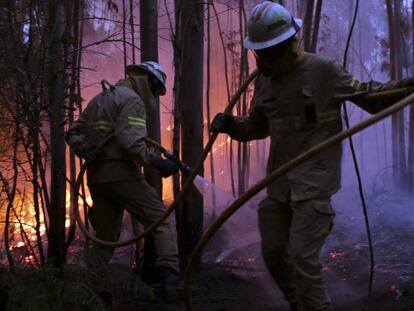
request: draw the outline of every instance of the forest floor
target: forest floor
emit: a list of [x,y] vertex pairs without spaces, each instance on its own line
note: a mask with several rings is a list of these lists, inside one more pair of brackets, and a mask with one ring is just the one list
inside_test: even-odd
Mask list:
[[[375,257],[375,267],[374,284],[371,299],[367,299],[369,274],[369,253],[362,217],[357,205],[353,211],[348,201],[346,207],[338,207],[336,224],[322,251],[323,267],[328,293],[332,300],[333,311],[414,311],[414,219],[412,211],[412,204],[403,204],[406,209],[384,204],[371,204],[372,237]],[[155,289],[155,300],[149,303],[139,301],[136,294],[141,295],[141,300],[152,296],[152,289],[138,282],[128,265],[113,264],[106,278],[106,290],[112,294],[113,307],[109,309],[104,306],[101,296],[95,294],[93,282],[88,277],[92,273],[76,264],[68,265],[63,279],[44,271],[20,269],[13,274],[4,269],[0,271],[0,310],[18,311],[23,310],[43,311],[54,310],[82,311],[99,310],[130,311],[134,310],[157,311],[185,311],[185,302],[165,303]],[[203,256],[204,262],[197,271],[195,283],[199,290],[193,301],[197,311],[285,311],[289,309],[266,269],[260,255],[260,245],[257,238],[249,240],[245,245],[229,248],[229,244],[234,245],[235,240],[224,241],[228,237],[228,233],[211,240],[210,250],[217,252],[216,256]],[[257,230],[254,224],[249,228],[242,222],[242,229]],[[249,214],[240,214],[240,220],[248,218]]]
[[[389,228],[374,232],[373,237],[375,244],[376,255],[375,276],[372,296],[369,301],[367,297],[369,275],[368,254],[366,245],[356,244],[330,251],[323,259],[327,289],[332,300],[332,310],[339,311],[414,311],[414,262],[413,258],[414,234],[413,228]],[[198,274],[196,283],[200,289],[200,293],[192,298],[198,311],[250,311],[255,310],[262,311],[285,311],[289,310],[280,293],[269,276],[259,258],[252,260],[259,251],[259,244],[248,247],[247,252],[252,256],[243,258],[240,254],[246,255],[246,250],[234,253],[227,258],[225,263],[215,264],[203,264]],[[164,304],[158,296],[155,302],[148,304],[141,304],[131,301],[119,305],[115,310],[134,310],[165,311],[186,310],[183,302]]]

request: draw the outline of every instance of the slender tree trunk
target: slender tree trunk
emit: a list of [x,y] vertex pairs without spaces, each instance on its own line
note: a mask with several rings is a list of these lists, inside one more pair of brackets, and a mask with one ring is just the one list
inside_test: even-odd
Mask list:
[[122,36],[123,52],[124,74],[125,79],[127,76],[126,72],[127,60],[127,53],[126,34],[126,0],[122,0]]
[[[230,102],[231,96],[228,63],[228,51],[226,43],[224,37],[224,32],[222,28],[220,20],[220,16],[216,8],[213,0],[211,0],[210,4],[214,12],[214,16],[216,17],[216,22],[219,34],[220,42],[222,47],[224,58],[224,74],[226,85],[226,89],[227,101]],[[235,180],[234,176],[233,159],[233,142],[231,139],[229,144],[226,143],[226,152],[228,156],[229,165],[230,171],[230,183],[233,196],[236,196]],[[228,14],[232,14],[229,11]]]
[[[175,0],[174,3],[175,29],[174,33],[171,29],[171,33],[174,55],[174,77],[173,96],[174,100],[173,119],[173,152],[176,157],[180,159],[181,149],[181,107],[180,100],[181,78],[180,73],[182,65],[181,42],[181,32],[179,31],[182,20],[182,15],[181,0]],[[179,205],[175,210],[175,215],[177,231],[179,232],[183,225],[183,216],[182,209]],[[181,189],[181,183],[180,174],[175,174],[173,177],[173,188],[174,198],[176,198]],[[170,27],[173,28],[170,20]],[[177,237],[180,241],[180,236]]]
[[19,139],[17,134],[19,125],[16,119],[16,134],[14,143],[13,156],[13,172],[12,185],[10,190],[7,178],[6,180],[0,171],[0,175],[3,183],[4,189],[7,195],[8,201],[6,212],[5,226],[4,231],[4,240],[7,259],[8,259],[9,267],[14,268],[14,261],[10,250],[9,239],[9,228],[11,216],[10,214],[12,209],[13,209],[13,205],[16,193],[18,174],[17,156],[18,144]]
[[[81,85],[80,76],[82,61],[83,46],[84,28],[84,17],[85,5],[84,0],[80,0],[80,15],[79,36],[77,50],[78,50],[77,57],[77,64],[76,77],[77,75],[76,84],[76,105],[80,115],[82,112],[82,99],[81,92],[82,90]],[[86,228],[89,229],[89,221],[87,204],[86,199],[86,192],[85,183],[83,179],[80,187],[81,195],[82,193],[83,211],[84,219]],[[84,251],[88,253],[89,247],[89,239],[85,238]],[[79,158],[78,164],[81,168],[83,164],[83,159]]]
[[[207,59],[206,90],[206,101],[207,123],[207,128],[208,134],[210,137],[211,109],[210,97],[211,67],[211,30],[210,11],[211,13],[210,2],[207,8]],[[214,161],[214,156],[213,152],[210,152],[210,169],[211,181],[214,185],[215,182]],[[216,207],[216,193],[214,187],[212,190],[212,207],[214,211]]]
[[65,174],[66,170],[65,153],[64,126],[65,83],[65,69],[63,45],[63,38],[65,21],[64,20],[64,9],[62,1],[52,0],[49,3],[48,30],[48,105],[50,116],[51,175],[50,192],[51,197],[49,218],[50,222],[49,229],[48,259],[56,268],[61,268],[64,261],[65,231],[65,221],[66,185]]
[[[79,22],[80,0],[73,1],[73,6],[67,7],[71,9],[67,11],[68,20],[67,31],[73,39],[71,46],[71,56],[70,54],[71,62],[71,73],[69,87],[69,96],[68,115],[69,127],[74,123],[74,117],[75,105],[77,101],[76,89],[78,76],[77,73],[78,71],[77,64],[79,49],[78,51],[79,39]],[[65,256],[75,236],[76,224],[74,213],[74,208],[75,204],[74,199],[74,187],[70,186],[70,229],[67,240],[65,244]],[[76,159],[72,150],[69,150],[69,178],[72,186],[74,185],[76,180]]]
[[[140,16],[141,51],[141,62],[148,61],[154,61],[158,62],[158,34],[157,27],[158,9],[156,0],[149,1],[141,1]],[[157,101],[156,109],[147,111],[147,123],[148,137],[160,143],[161,141],[161,135],[160,128],[161,124],[160,117],[159,101]],[[162,181],[158,170],[151,168],[145,168],[145,174],[146,180],[162,194]]]
[[[238,142],[238,192],[239,196],[243,194],[248,184],[249,158],[249,143],[242,143]],[[241,48],[241,57],[239,77],[239,87],[243,82],[247,78],[249,70],[248,63],[248,58],[247,49]],[[242,48],[244,37],[244,32],[246,24],[246,19],[243,1],[241,0],[239,2],[239,17],[240,39],[240,45]],[[239,101],[240,108],[239,110],[241,115],[246,116],[248,111],[247,96],[246,92],[242,95],[240,103]]]
[[[393,8],[392,0],[386,0],[387,13],[390,45],[390,76],[394,81],[397,77],[396,72],[396,53],[395,49],[396,45],[395,41],[396,41],[394,28],[395,28]],[[397,115],[393,113],[392,118],[392,154],[393,180],[394,186],[397,186],[399,182],[398,155],[398,126],[397,128],[398,120]]]
[[[404,178],[406,166],[405,155],[404,128],[404,117],[403,112],[399,112],[399,113],[392,115],[392,154],[393,176],[395,189],[398,190],[404,185]],[[396,80],[401,79],[402,73],[401,58],[400,60],[401,50],[401,39],[398,22],[398,19],[400,15],[400,8],[398,0],[386,0],[390,42],[390,71],[391,79]]]
[[[409,180],[408,184],[408,188],[411,193],[414,193],[414,105],[410,105],[409,112],[409,122],[408,145],[408,165],[407,169],[408,179]],[[411,7],[411,16],[412,38],[412,42],[414,42],[414,0]],[[413,47],[411,58],[411,73],[414,77],[414,49]]]
[[323,0],[317,0],[315,16],[313,20],[313,25],[311,43],[310,49],[309,51],[313,53],[315,53],[317,48],[317,44],[319,31],[320,22],[321,14],[322,10]]
[[33,145],[33,158],[31,162],[32,175],[33,195],[33,202],[35,213],[35,219],[36,221],[35,228],[37,243],[37,247],[39,251],[39,254],[41,266],[45,266],[45,258],[42,239],[40,231],[41,223],[40,213],[39,198],[41,194],[41,188],[39,184],[39,175],[37,162],[41,161],[40,146],[38,141],[39,137],[39,131],[40,127],[39,116],[40,113],[36,107],[35,103],[33,103],[36,108],[33,109],[35,110],[34,115],[35,121],[32,129],[29,130]]
[[[178,100],[181,102],[181,130],[182,140],[181,149],[183,155],[181,159],[191,167],[194,167],[203,149],[203,47],[204,21],[203,14],[203,10],[204,6],[203,2],[192,0],[181,0],[180,24],[176,32],[180,32],[181,44],[182,42],[181,59],[182,62],[179,68],[180,83],[179,96]],[[182,223],[179,229],[179,236],[180,262],[182,267],[186,266],[190,254],[202,234],[203,222],[203,201],[202,197],[194,187],[184,199],[181,208],[182,214]],[[199,174],[203,174],[202,169]]]
[[[156,0],[145,0],[140,2],[140,23],[141,57],[141,62],[148,61],[154,61],[158,62],[158,6]],[[160,143],[161,143],[161,134],[160,129],[161,125],[160,116],[159,100],[158,98],[154,110],[147,109],[147,123],[148,137]],[[155,268],[156,253],[153,237],[145,237],[144,268],[147,274],[149,272]],[[162,181],[158,170],[152,167],[147,167],[144,169],[147,182],[158,191],[159,195],[162,196]]]
[[303,34],[304,40],[304,47],[305,51],[310,51],[311,47],[312,39],[312,27],[313,15],[315,0],[307,0],[307,4],[306,9],[304,20]]
[[135,42],[135,38],[134,19],[134,7],[133,5],[134,1],[132,0],[129,1],[130,14],[130,18],[129,23],[130,21],[131,35],[131,52],[132,62],[134,65],[136,61],[135,56],[135,51],[136,47]]
[[[407,176],[406,146],[405,140],[404,111],[401,111],[396,114],[397,119],[398,151],[398,158],[399,180],[399,185],[403,190],[407,190],[408,181]],[[402,0],[394,0],[394,8],[395,24],[394,28],[396,41],[395,40],[396,46],[395,46],[397,61],[397,79],[399,80],[402,78],[403,64],[404,44],[401,31],[402,26],[401,21],[401,14],[404,14],[402,10],[403,5]]]

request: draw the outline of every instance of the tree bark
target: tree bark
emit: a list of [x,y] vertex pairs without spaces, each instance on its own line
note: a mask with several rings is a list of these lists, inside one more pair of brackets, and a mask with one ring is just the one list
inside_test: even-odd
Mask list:
[[[249,156],[250,152],[249,147],[249,143],[242,143],[238,142],[238,185],[238,196],[242,195],[248,185],[249,167]],[[245,12],[244,5],[242,0],[239,0],[239,20],[240,36],[241,56],[240,64],[239,81],[239,88],[245,80],[249,74],[248,58],[247,49],[242,48],[243,44],[244,36],[246,25],[246,17]],[[242,96],[239,105],[239,114],[245,116],[248,112],[247,93],[245,92]]]
[[[207,131],[210,138],[211,110],[210,96],[211,76],[211,28],[210,13],[211,11],[210,4],[208,4],[207,11],[207,58],[206,56],[207,62],[206,67],[207,71],[206,78],[207,79],[206,84],[206,101],[207,123]],[[215,182],[214,161],[214,155],[211,151],[209,155],[210,165],[210,169],[211,181],[214,185]],[[216,207],[216,193],[214,187],[212,190],[212,206],[214,210]]]
[[48,107],[50,115],[50,134],[51,172],[50,191],[49,232],[48,257],[49,263],[53,263],[54,267],[61,268],[64,261],[65,231],[65,221],[66,185],[65,174],[66,170],[65,153],[64,124],[65,86],[65,80],[64,76],[65,70],[63,44],[64,24],[65,26],[63,1],[55,0],[49,1],[47,26],[48,28],[48,62],[49,66],[48,71]]
[[[158,62],[158,27],[157,23],[158,19],[158,6],[156,0],[145,0],[140,2],[140,26],[141,62],[150,61],[154,61]],[[157,103],[154,110],[147,109],[147,125],[148,137],[160,143],[161,143],[161,134],[160,130],[161,124],[160,116],[159,99],[157,99]],[[144,269],[148,274],[155,266],[156,254],[154,240],[150,237],[145,237],[144,256]],[[159,194],[162,198],[162,181],[158,170],[152,167],[145,167],[144,171],[147,182],[158,191]]]
[[[71,74],[69,84],[69,94],[68,117],[69,127],[74,123],[74,117],[75,105],[77,101],[77,96],[76,92],[77,80],[80,77],[77,75],[79,63],[77,63],[79,50],[78,51],[79,41],[79,19],[81,7],[81,0],[75,0],[73,3],[73,7],[69,5],[67,14],[68,18],[67,32],[73,39],[71,46],[71,69],[70,67]],[[70,186],[70,231],[68,235],[68,238],[65,244],[65,259],[68,250],[75,236],[76,222],[74,215],[74,187]],[[76,160],[75,155],[72,150],[69,150],[69,178],[72,186],[74,185],[76,180]]]
[[[394,187],[397,191],[404,184],[405,156],[404,132],[403,121],[403,112],[399,112],[399,113],[392,115],[392,156],[393,178]],[[390,43],[390,75],[391,79],[396,80],[401,79],[402,68],[399,56],[401,39],[400,39],[399,28],[397,24],[399,12],[398,0],[386,0],[388,22]]]
[[[411,193],[414,193],[414,105],[411,105],[409,109],[409,121],[408,144],[408,164],[407,169],[408,179],[408,188]],[[412,13],[411,17],[412,37],[412,42],[414,42],[414,2],[413,0],[411,9],[412,9],[411,13]],[[411,73],[414,77],[414,50],[413,48],[411,58]]]
[[313,25],[311,41],[310,50],[308,50],[312,53],[315,53],[317,48],[317,44],[319,31],[320,22],[321,14],[322,10],[323,0],[317,0],[316,8],[315,12],[315,16],[313,20]]
[[[396,127],[397,125],[398,147],[398,160],[399,180],[398,180],[400,188],[404,190],[407,190],[408,181],[407,176],[406,146],[405,140],[404,110],[396,113],[397,122]],[[403,67],[403,53],[405,48],[404,43],[402,36],[401,29],[402,28],[401,21],[401,14],[404,14],[402,10],[403,6],[401,0],[394,0],[394,8],[395,24],[394,28],[396,41],[395,42],[396,44],[395,49],[396,53],[394,54],[397,58],[397,78],[399,81],[402,77]]]
[[[177,30],[181,39],[181,65],[178,69],[178,74],[181,78],[178,93],[178,100],[181,105],[181,130],[182,140],[181,144],[182,156],[183,161],[192,167],[196,164],[197,160],[203,149],[203,46],[204,24],[203,10],[204,6],[203,2],[192,0],[185,0],[181,1],[179,24]],[[179,207],[182,213],[182,222],[178,228],[180,256],[180,263],[182,267],[186,266],[190,254],[202,234],[203,222],[203,198],[194,187],[183,200],[183,204]],[[201,176],[204,170],[198,172]]]
[[304,47],[305,51],[310,51],[311,47],[312,33],[312,27],[313,15],[315,0],[307,0],[307,2],[304,20],[303,34],[304,40]]

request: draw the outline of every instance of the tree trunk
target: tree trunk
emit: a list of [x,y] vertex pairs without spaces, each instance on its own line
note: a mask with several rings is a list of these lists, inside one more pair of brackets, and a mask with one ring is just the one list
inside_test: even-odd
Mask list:
[[[141,62],[148,61],[158,61],[158,27],[157,23],[158,15],[158,6],[156,0],[146,1],[140,1],[140,26],[141,58]],[[161,144],[160,119],[159,99],[157,99],[157,103],[154,110],[147,110],[147,123],[148,137]],[[145,273],[150,273],[155,266],[156,254],[154,240],[150,237],[145,237],[144,267]],[[162,181],[158,170],[152,167],[145,167],[145,177],[148,183],[157,190],[160,196],[162,197]]]
[[[406,172],[405,145],[404,118],[404,112],[400,112],[392,115],[392,155],[393,177],[394,186],[396,190],[404,186],[406,180],[405,176]],[[392,80],[398,80],[402,78],[401,49],[402,40],[399,29],[400,5],[399,0],[386,0],[390,42],[390,75]]]
[[127,52],[126,33],[126,0],[122,0],[122,36],[123,52],[123,56],[124,74],[125,79],[127,76],[126,72],[127,60]]
[[317,44],[319,31],[320,22],[321,14],[322,10],[323,0],[317,0],[315,15],[314,19],[313,20],[313,25],[311,43],[309,52],[310,51],[311,53],[315,53],[317,48]]
[[[172,146],[174,155],[178,158],[181,158],[180,153],[181,155],[181,106],[179,100],[179,93],[181,80],[179,75],[182,62],[181,57],[181,40],[180,33],[178,30],[181,23],[181,4],[180,0],[174,0],[174,14],[175,18],[174,33],[173,30],[172,23],[170,24],[173,49],[174,53],[174,75],[173,98],[173,137]],[[181,189],[180,174],[175,174],[173,177],[173,190],[174,198],[176,198]],[[175,212],[176,225],[177,229],[182,227],[182,209],[178,207]]]
[[311,47],[312,39],[312,27],[313,15],[315,0],[307,0],[306,10],[304,20],[303,34],[304,40],[304,47],[305,51],[310,51]]
[[[208,134],[210,137],[211,111],[210,93],[211,79],[211,27],[210,14],[211,10],[210,5],[208,5],[207,12],[207,63],[206,68],[207,72],[206,77],[207,81],[206,82],[206,101],[207,123],[207,128]],[[214,185],[215,183],[214,160],[214,155],[211,151],[209,155],[210,165],[210,169],[211,181]],[[214,188],[212,190],[212,207],[214,211],[216,207],[216,192]]]
[[[249,143],[242,143],[238,142],[238,196],[242,195],[248,185],[249,165]],[[239,73],[239,88],[247,77],[249,73],[247,49],[241,48],[240,72]],[[244,5],[242,0],[239,0],[239,17],[240,39],[240,46],[243,46],[244,35],[244,31],[246,27],[246,19]],[[239,113],[244,116],[247,115],[248,111],[247,95],[246,92],[242,96],[239,105]]]
[[[180,2],[179,13],[179,24],[177,30],[181,39],[181,62],[178,71],[180,82],[177,99],[180,103],[181,124],[181,131],[182,139],[181,143],[182,157],[183,161],[193,168],[197,160],[203,149],[203,43],[204,25],[203,10],[204,6],[203,2],[192,0],[184,0]],[[188,193],[180,207],[182,215],[182,222],[178,228],[180,256],[180,262],[182,267],[186,266],[190,254],[202,234],[203,222],[203,198],[193,186],[193,189]],[[198,174],[203,174],[202,169]]]
[[136,61],[135,56],[135,51],[136,47],[135,42],[135,37],[134,18],[134,9],[133,5],[134,1],[132,0],[129,1],[130,14],[130,18],[129,20],[131,32],[131,52],[132,62],[134,65]]
[[[77,74],[79,65],[77,64],[78,56],[79,36],[79,18],[81,6],[80,0],[74,0],[72,6],[67,7],[68,24],[67,25],[68,29],[67,34],[74,38],[71,47],[71,69],[70,67],[71,74],[69,84],[69,94],[68,117],[69,127],[74,123],[74,117],[75,105],[77,101],[76,89],[78,76]],[[65,258],[68,249],[70,246],[75,236],[76,224],[74,213],[74,187],[71,185],[74,185],[76,180],[76,159],[72,150],[69,150],[69,178],[71,183],[70,192],[70,231],[68,235],[68,238],[65,244]]]
[[[403,190],[407,190],[408,181],[407,178],[407,172],[406,149],[405,138],[404,115],[404,111],[401,111],[396,114],[397,123],[396,126],[397,126],[398,146],[398,163],[399,187]],[[396,53],[395,53],[397,64],[397,75],[396,77],[399,81],[402,77],[403,66],[403,62],[404,42],[402,36],[401,29],[403,25],[401,23],[401,17],[403,5],[401,0],[394,0],[394,17],[395,25],[394,23],[395,39],[396,37],[395,44],[396,44],[395,49]]]
[[63,45],[64,40],[63,38],[65,21],[64,20],[64,9],[62,1],[54,0],[49,1],[49,14],[47,22],[48,32],[48,86],[48,107],[50,115],[50,143],[51,163],[50,200],[48,257],[49,263],[53,263],[54,267],[61,268],[64,260],[65,232],[65,221],[66,185],[65,174],[66,170],[65,153],[64,125],[65,85],[65,79],[64,77],[65,69]]
[[[414,193],[414,105],[410,105],[409,112],[409,122],[408,145],[408,165],[407,169],[408,179],[408,188],[411,193]],[[412,9],[411,13],[412,13],[411,19],[412,35],[412,42],[414,42],[414,0],[412,3]],[[412,49],[411,62],[411,73],[414,77],[414,49]]]

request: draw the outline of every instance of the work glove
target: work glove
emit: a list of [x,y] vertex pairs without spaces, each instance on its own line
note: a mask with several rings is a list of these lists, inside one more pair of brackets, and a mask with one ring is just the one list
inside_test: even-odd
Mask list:
[[414,93],[414,78],[404,78],[397,82],[397,88],[406,88],[406,91],[405,96],[407,96],[413,93]]
[[72,145],[73,152],[79,157],[83,159],[90,164],[93,164],[95,161],[97,157],[97,152],[95,148],[93,147],[88,147],[81,143],[77,143],[77,144]]
[[234,118],[231,114],[219,113],[214,117],[214,118],[210,126],[210,131],[213,133],[227,133],[230,129],[234,122]]
[[405,78],[398,81],[398,86],[399,88],[408,87],[414,87],[414,78]]
[[166,159],[162,159],[158,165],[157,168],[159,171],[161,176],[164,178],[171,177],[169,176],[176,174],[179,170],[179,166],[178,168],[177,164],[170,160]]

